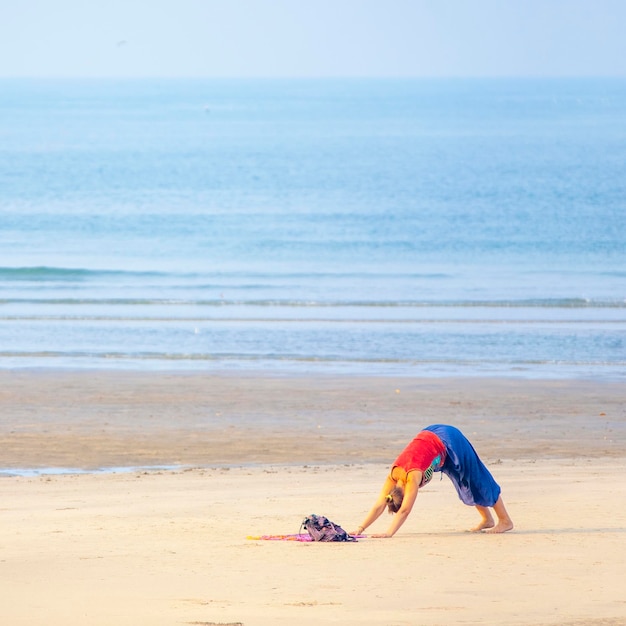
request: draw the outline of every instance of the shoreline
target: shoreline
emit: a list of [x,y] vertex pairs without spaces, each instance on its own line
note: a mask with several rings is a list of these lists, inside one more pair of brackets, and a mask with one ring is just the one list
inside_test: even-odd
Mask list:
[[138,467],[194,467],[297,464],[387,463],[423,427],[433,423],[450,423],[463,430],[485,460],[536,458],[619,458],[626,455],[626,390],[621,382],[580,380],[527,380],[503,378],[429,378],[341,376],[272,376],[167,372],[69,371],[19,371],[0,371],[0,444],[3,450],[2,471],[64,468],[89,471]]

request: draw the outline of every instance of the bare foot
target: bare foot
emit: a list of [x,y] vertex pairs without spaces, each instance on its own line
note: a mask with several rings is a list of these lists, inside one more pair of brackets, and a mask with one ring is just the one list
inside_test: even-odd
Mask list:
[[476,526],[470,529],[469,532],[480,532],[487,529],[491,529],[494,527],[494,523],[493,519],[484,519]]
[[485,530],[486,533],[493,534],[503,533],[512,530],[514,526],[511,520],[499,520],[498,524]]

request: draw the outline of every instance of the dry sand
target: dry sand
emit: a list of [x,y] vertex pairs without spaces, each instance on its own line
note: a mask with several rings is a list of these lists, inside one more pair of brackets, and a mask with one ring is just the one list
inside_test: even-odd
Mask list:
[[[582,381],[535,381],[484,379],[286,378],[97,372],[21,372],[0,372],[0,440],[4,473],[0,478],[0,623],[14,625],[114,625],[241,624],[435,625],[466,624],[606,626],[626,623],[626,393],[623,384]],[[477,521],[475,512],[459,502],[448,479],[434,480],[421,491],[413,515],[394,538],[328,545],[246,539],[250,535],[298,532],[302,518],[312,512],[324,514],[350,530],[359,524],[372,504],[396,453],[422,426],[439,421],[462,427],[503,487],[503,495],[517,528],[498,537],[463,532]],[[11,475],[17,468],[149,466],[177,466],[173,469],[63,475]],[[389,521],[386,516],[370,529],[384,531]]]

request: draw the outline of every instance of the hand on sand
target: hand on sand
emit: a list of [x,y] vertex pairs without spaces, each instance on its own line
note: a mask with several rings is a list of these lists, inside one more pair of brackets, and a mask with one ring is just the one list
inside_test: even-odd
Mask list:
[[370,537],[375,538],[391,538],[391,535],[384,533],[382,534],[376,534],[370,535]]

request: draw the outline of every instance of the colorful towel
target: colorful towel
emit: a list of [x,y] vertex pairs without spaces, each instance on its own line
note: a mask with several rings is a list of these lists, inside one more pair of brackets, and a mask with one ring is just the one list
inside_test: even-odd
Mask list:
[[[273,535],[269,535],[247,536],[247,540],[261,540],[284,541],[290,541],[309,542],[313,541],[310,535],[308,534],[291,534]],[[357,535],[354,537],[358,539],[367,537],[364,535]]]
[[248,540],[265,540],[288,541],[297,541],[306,542],[313,541],[309,534],[283,534],[281,535],[270,535],[248,536],[247,537]]

